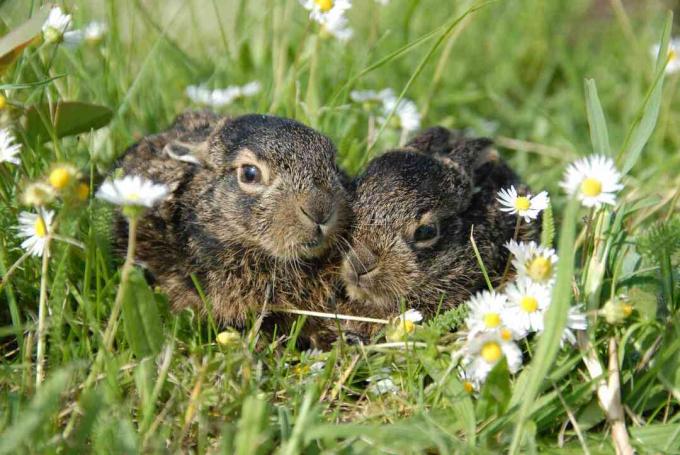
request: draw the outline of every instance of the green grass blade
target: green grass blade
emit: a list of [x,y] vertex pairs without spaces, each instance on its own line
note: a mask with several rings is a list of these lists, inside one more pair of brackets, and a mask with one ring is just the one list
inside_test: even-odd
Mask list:
[[596,85],[594,79],[586,79],[585,84],[586,99],[587,115],[593,149],[595,153],[606,156],[611,155],[611,151],[606,121],[602,107],[599,98]]
[[[540,336],[534,357],[522,376],[526,376],[525,382],[520,380],[513,391],[511,404],[521,402],[510,453],[518,453],[524,434],[524,425],[529,418],[532,407],[542,384],[554,362],[560,346],[560,340],[567,321],[567,315],[572,296],[571,285],[574,271],[575,241],[577,214],[579,206],[578,201],[571,199],[568,204],[564,214],[559,241],[559,260],[557,272],[557,280],[552,295],[552,301],[546,317],[544,334]],[[525,386],[519,388],[520,383]]]
[[661,105],[663,84],[665,73],[665,67],[669,60],[668,49],[672,25],[673,14],[669,10],[666,20],[663,32],[662,32],[660,49],[657,57],[654,81],[626,138],[619,161],[623,158],[622,173],[627,174],[632,168],[638,160],[644,147],[651,135],[655,127]]

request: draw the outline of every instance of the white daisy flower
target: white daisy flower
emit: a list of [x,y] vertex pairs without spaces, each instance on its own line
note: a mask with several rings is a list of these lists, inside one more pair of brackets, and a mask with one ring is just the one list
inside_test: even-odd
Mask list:
[[72,19],[71,15],[65,14],[59,6],[58,6],[51,9],[47,18],[42,27],[43,37],[46,42],[51,43],[60,42],[64,36],[65,33],[68,29],[71,23]]
[[615,205],[615,193],[624,187],[620,183],[621,175],[617,170],[612,159],[601,155],[593,155],[579,160],[571,164],[567,169],[561,185],[567,193],[578,198],[585,207],[599,207],[604,204]]
[[[665,68],[665,72],[668,74],[672,74],[678,72],[680,69],[680,38],[674,38],[669,42],[668,51],[668,62]],[[656,59],[659,53],[660,49],[660,42],[652,46],[650,50],[653,59]]]
[[5,162],[20,165],[20,158],[17,156],[21,150],[21,145],[14,143],[15,139],[10,130],[6,129],[0,129],[0,163]]
[[464,389],[468,394],[472,394],[479,391],[481,386],[480,381],[472,377],[471,374],[464,369],[460,369],[459,372],[459,376],[462,383]]
[[513,215],[516,214],[520,217],[523,217],[525,222],[529,223],[537,218],[539,213],[547,207],[549,200],[548,193],[544,191],[532,197],[530,194],[523,196],[519,196],[514,186],[510,186],[510,189],[503,189],[498,192],[498,200],[502,206],[500,210]]
[[402,340],[411,334],[415,332],[417,323],[421,321],[423,317],[421,312],[413,309],[410,309],[393,320],[391,325],[387,328],[386,339],[389,341],[398,341]]
[[19,223],[18,228],[18,236],[25,239],[20,246],[33,256],[41,256],[44,254],[48,236],[51,230],[54,216],[54,211],[43,210],[39,213],[21,212],[18,219]]
[[350,92],[350,99],[355,102],[360,103],[371,103],[375,102],[380,103],[384,103],[386,100],[395,98],[395,93],[391,88],[387,88],[380,91],[370,90],[355,90]]
[[194,103],[208,105],[215,107],[225,106],[233,103],[236,99],[244,97],[250,97],[255,95],[261,91],[261,84],[257,81],[253,81],[242,86],[231,86],[221,89],[210,89],[204,86],[189,85],[186,89],[186,94]]
[[466,302],[469,309],[469,313],[466,319],[466,324],[468,328],[470,338],[476,336],[479,332],[494,331],[506,326],[509,320],[508,305],[506,296],[492,291],[483,291],[477,293]]
[[169,190],[166,185],[156,184],[151,181],[138,176],[129,175],[119,179],[105,181],[96,193],[96,197],[116,205],[138,207],[152,207],[167,196]]
[[510,305],[511,316],[507,325],[517,332],[526,334],[530,332],[538,332],[543,330],[544,314],[551,301],[551,288],[544,284],[537,283],[526,277],[519,279],[508,286],[506,292]]
[[86,26],[84,30],[84,40],[89,44],[96,44],[100,42],[104,37],[108,29],[108,27],[106,23],[99,21],[90,21]]
[[303,7],[310,12],[309,18],[315,21],[321,25],[323,30],[342,41],[345,41],[351,38],[353,31],[348,27],[345,12],[350,9],[352,5],[350,0],[300,0]]
[[392,379],[388,377],[372,377],[367,379],[370,384],[367,390],[370,393],[375,395],[394,394],[398,393],[400,389],[396,385]]
[[582,312],[580,306],[574,306],[569,309],[567,320],[567,323],[561,338],[561,346],[563,346],[565,342],[575,345],[577,340],[574,331],[577,330],[587,330],[587,319],[585,313]]
[[509,240],[505,245],[510,251],[513,256],[512,264],[517,272],[519,278],[527,277],[535,282],[545,284],[551,284],[554,279],[556,270],[555,265],[557,263],[558,257],[555,253],[554,249],[541,246],[532,241],[528,243],[524,242],[518,243],[513,240]]
[[[399,103],[396,109],[395,114],[401,129],[407,132],[415,131],[419,129],[421,120],[416,104],[412,101],[407,99],[402,99]],[[384,121],[397,104],[398,97],[395,96],[384,99],[383,103],[383,112],[384,116],[380,119]]]
[[522,353],[518,346],[512,341],[506,339],[496,332],[483,332],[468,341],[465,347],[465,355],[463,361],[463,366],[469,377],[476,381],[483,382],[488,374],[501,359],[505,356],[507,362],[509,371],[513,373],[517,372],[522,364]]

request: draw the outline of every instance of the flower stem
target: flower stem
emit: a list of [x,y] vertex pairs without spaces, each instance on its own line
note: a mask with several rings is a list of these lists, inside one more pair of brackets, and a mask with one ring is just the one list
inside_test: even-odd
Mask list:
[[126,258],[121,271],[121,279],[109,320],[104,333],[104,346],[106,351],[111,351],[116,330],[118,326],[118,320],[122,307],[123,299],[127,289],[129,277],[134,265],[134,261],[136,244],[136,233],[138,221],[138,217],[129,217],[129,229],[128,244]]
[[48,234],[42,256],[42,261],[40,287],[38,315],[38,324],[37,333],[38,337],[37,344],[37,348],[36,385],[36,389],[39,388],[44,379],[45,373],[44,369],[45,365],[45,325],[47,308],[47,287],[49,256],[49,249],[51,240],[51,236]]

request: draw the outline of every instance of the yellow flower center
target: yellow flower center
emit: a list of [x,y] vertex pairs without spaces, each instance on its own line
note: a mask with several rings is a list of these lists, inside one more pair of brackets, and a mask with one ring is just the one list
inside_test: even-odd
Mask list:
[[76,191],[76,196],[80,201],[84,201],[88,199],[89,193],[89,185],[86,183],[82,182],[77,186]]
[[473,393],[474,391],[474,385],[469,381],[464,381],[463,383],[463,387],[466,392],[469,393]]
[[592,197],[598,196],[602,191],[602,183],[598,180],[592,177],[588,177],[583,180],[581,184],[581,191],[585,196]]
[[533,259],[527,264],[527,273],[532,280],[540,282],[544,281],[550,277],[552,273],[552,265],[551,261],[547,258],[543,256],[538,256]]
[[324,13],[329,11],[333,8],[334,4],[333,0],[315,0],[316,5],[318,6],[322,13],[323,11]]
[[225,346],[239,341],[240,337],[238,333],[231,331],[223,331],[216,336],[216,340],[218,344]]
[[408,320],[404,320],[402,324],[401,325],[406,333],[409,334],[414,332],[415,330],[415,325],[413,321]]
[[501,338],[505,341],[511,341],[512,339],[512,333],[509,329],[505,328],[504,328],[500,330],[500,334]]
[[500,359],[502,355],[502,351],[500,345],[496,342],[487,342],[482,346],[481,351],[481,355],[484,360],[488,363],[495,363]]
[[500,325],[501,320],[500,315],[497,313],[493,312],[489,312],[489,313],[484,314],[483,319],[484,324],[486,328],[495,328]]
[[53,170],[50,174],[48,178],[49,182],[55,189],[59,190],[63,189],[70,183],[71,179],[71,171],[64,167],[58,167]]
[[4,109],[6,107],[7,103],[6,97],[0,94],[0,110]]
[[133,192],[127,195],[126,198],[129,201],[135,202],[140,200],[141,196],[137,193]]
[[669,49],[668,53],[669,61],[670,62],[676,60],[678,57],[677,52],[673,49]]
[[521,211],[525,211],[529,209],[531,204],[530,203],[530,199],[524,196],[520,196],[518,197],[517,197],[514,204],[516,209]]
[[630,304],[625,304],[622,306],[622,310],[624,317],[628,317],[632,314],[633,310],[633,306]]
[[45,223],[42,217],[38,216],[35,221],[34,226],[35,235],[38,237],[42,238],[46,236],[47,234],[47,228]]
[[528,313],[532,313],[538,310],[538,303],[537,299],[531,296],[523,296],[520,300],[519,304],[522,309],[523,310]]

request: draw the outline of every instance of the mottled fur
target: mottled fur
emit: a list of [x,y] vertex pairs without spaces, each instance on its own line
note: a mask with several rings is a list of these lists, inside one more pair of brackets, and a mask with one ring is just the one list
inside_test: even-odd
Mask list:
[[[212,306],[212,313],[220,324],[242,327],[249,317],[258,314],[265,304],[301,309],[323,309],[334,302],[340,257],[338,245],[347,241],[343,239],[350,216],[346,178],[335,164],[335,148],[328,138],[295,121],[264,115],[251,115],[230,119],[203,112],[192,112],[179,117],[168,131],[144,139],[127,151],[120,164],[125,174],[137,174],[171,186],[171,196],[159,206],[148,212],[139,227],[137,259],[147,267],[163,290],[168,294],[175,309],[190,307],[205,310],[190,276],[195,275]],[[256,192],[244,191],[238,176],[238,166],[244,159],[257,162],[265,170],[270,185]],[[118,243],[122,246],[128,229],[123,219],[118,222]],[[290,317],[278,316],[272,319],[285,325],[278,330],[287,330]]]
[[[402,299],[406,308],[416,308],[430,317],[440,309],[452,308],[465,300],[473,293],[485,287],[485,282],[470,241],[471,230],[492,282],[499,284],[508,256],[504,243],[512,238],[517,218],[500,211],[496,198],[498,190],[513,185],[521,191],[526,189],[512,170],[490,147],[491,141],[484,139],[468,139],[446,129],[437,127],[426,131],[401,149],[388,152],[370,162],[365,171],[356,180],[354,207],[355,224],[351,238],[352,251],[347,254],[343,263],[343,277],[351,300],[342,309],[351,313],[387,318],[395,316],[400,312]],[[420,224],[438,224],[439,237],[430,242],[414,242],[413,233]],[[534,238],[537,232],[535,221],[530,228],[523,228],[518,236],[522,239]]]

